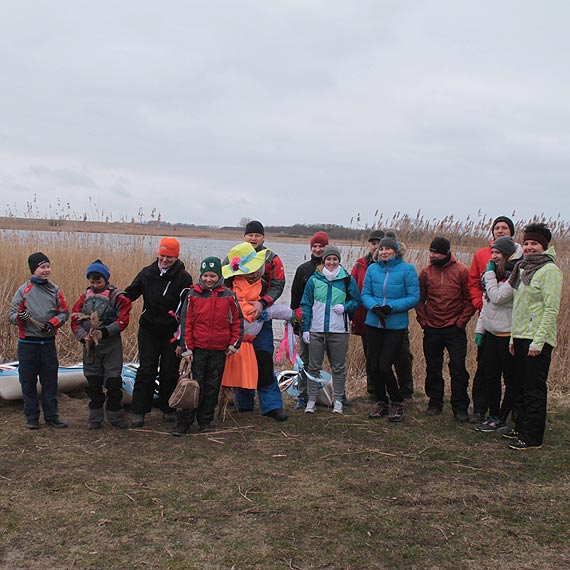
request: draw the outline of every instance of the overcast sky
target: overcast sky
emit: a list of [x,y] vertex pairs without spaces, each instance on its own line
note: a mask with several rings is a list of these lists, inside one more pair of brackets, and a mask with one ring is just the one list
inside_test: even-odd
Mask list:
[[154,207],[165,221],[215,225],[236,225],[242,217],[262,220],[265,224],[332,223],[347,225],[360,214],[362,223],[372,223],[376,209],[389,216],[396,211],[433,218],[507,214],[523,220],[538,212],[570,219],[570,1],[566,0],[361,0],[171,0],[164,2],[141,0],[20,0],[3,4],[0,23],[0,214],[27,215],[52,215],[69,213],[97,219],[150,219]]

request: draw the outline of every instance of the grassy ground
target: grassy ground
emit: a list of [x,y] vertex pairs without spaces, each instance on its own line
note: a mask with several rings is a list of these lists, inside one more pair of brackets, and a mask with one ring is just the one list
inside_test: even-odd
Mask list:
[[439,418],[424,417],[425,400],[420,396],[408,409],[402,425],[365,419],[369,405],[357,399],[342,418],[322,408],[312,417],[291,410],[289,422],[280,424],[256,414],[230,414],[212,434],[173,438],[157,412],[150,415],[144,430],[121,431],[106,426],[99,433],[86,430],[86,400],[82,397],[61,396],[61,415],[72,424],[66,431],[43,427],[35,433],[24,429],[20,403],[0,402],[0,568],[5,569],[227,569],[494,568],[569,568],[570,460],[567,445],[570,422],[569,408],[551,408],[545,447],[540,450],[522,452],[510,451],[498,436],[473,432],[472,427],[455,424],[448,410]]

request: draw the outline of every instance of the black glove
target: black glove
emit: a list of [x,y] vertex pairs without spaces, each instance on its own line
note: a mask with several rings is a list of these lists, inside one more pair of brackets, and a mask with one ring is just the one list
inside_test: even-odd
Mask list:
[[49,321],[45,323],[42,328],[43,332],[47,334],[51,334],[55,330],[55,326],[50,322]]
[[382,327],[386,327],[385,315],[384,310],[383,312],[382,307],[378,306],[376,306],[371,309],[372,313],[376,315],[378,318]]
[[22,311],[18,311],[17,315],[19,319],[19,320],[24,321],[28,320],[32,317],[31,316],[26,310],[20,310]]
[[102,334],[102,338],[103,340],[108,338],[109,336],[109,331],[107,327],[102,327],[100,330]]
[[390,306],[388,305],[384,305],[380,307],[380,310],[382,310],[385,316],[386,316],[392,313],[392,310]]

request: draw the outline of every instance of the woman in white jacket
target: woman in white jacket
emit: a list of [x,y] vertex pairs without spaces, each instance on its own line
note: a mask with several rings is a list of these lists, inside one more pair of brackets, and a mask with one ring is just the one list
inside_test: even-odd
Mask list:
[[[491,251],[491,259],[482,277],[483,305],[475,330],[475,342],[480,347],[479,364],[481,371],[481,402],[488,415],[485,420],[473,429],[482,432],[493,432],[505,426],[509,414],[513,407],[514,393],[512,389],[513,358],[509,351],[509,343],[512,320],[513,290],[507,280],[515,264],[523,255],[521,246],[513,241],[512,237],[504,236],[494,240]],[[505,380],[505,391],[502,400],[501,376]]]

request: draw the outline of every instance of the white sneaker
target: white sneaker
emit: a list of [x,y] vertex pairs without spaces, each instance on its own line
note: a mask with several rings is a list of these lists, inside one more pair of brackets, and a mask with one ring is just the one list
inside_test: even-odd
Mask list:
[[315,413],[316,409],[316,401],[312,401],[310,399],[307,403],[307,404],[304,411],[306,413]]
[[337,400],[335,400],[333,409],[333,413],[340,414],[342,415],[343,413],[343,405],[341,401]]

